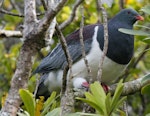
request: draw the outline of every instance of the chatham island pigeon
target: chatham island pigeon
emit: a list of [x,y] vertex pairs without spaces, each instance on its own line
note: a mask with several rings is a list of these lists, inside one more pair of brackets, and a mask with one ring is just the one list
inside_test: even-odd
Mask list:
[[[108,31],[109,39],[108,50],[105,59],[104,59],[101,83],[104,83],[108,85],[113,83],[121,73],[126,67],[130,61],[133,55],[134,47],[134,36],[128,34],[122,33],[117,30],[120,28],[133,29],[133,24],[138,20],[144,20],[144,18],[138,14],[135,10],[131,9],[123,9],[115,16],[108,22]],[[61,44],[58,44],[41,62],[39,66],[37,68],[33,73],[33,74],[37,73],[41,73],[42,75],[40,79],[40,83],[38,87],[37,96],[49,96],[52,91],[57,91],[61,89],[62,83],[62,79],[64,67],[67,65],[67,61]],[[83,39],[85,48],[86,57],[88,61],[88,63],[91,69],[91,72],[93,80],[96,80],[100,59],[103,52],[102,52],[104,44],[104,32],[103,25],[101,24],[91,24],[93,25],[88,25],[83,28]],[[71,56],[73,62],[72,69],[73,77],[72,82],[74,87],[77,88],[82,88],[82,86],[87,86],[87,82],[89,81],[88,77],[89,77],[86,65],[85,64],[83,59],[79,34],[79,30],[77,30],[72,33],[66,37],[66,40],[68,47],[69,52]]]

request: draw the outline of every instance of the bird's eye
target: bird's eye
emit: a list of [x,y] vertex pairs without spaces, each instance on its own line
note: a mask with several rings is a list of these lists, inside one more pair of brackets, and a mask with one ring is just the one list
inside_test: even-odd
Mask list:
[[130,14],[132,12],[128,11],[127,13]]

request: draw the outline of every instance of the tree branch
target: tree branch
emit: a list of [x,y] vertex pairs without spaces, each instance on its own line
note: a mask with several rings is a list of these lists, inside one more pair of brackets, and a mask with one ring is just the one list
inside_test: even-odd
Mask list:
[[75,16],[76,16],[76,11],[79,6],[84,0],[77,0],[72,9],[72,12],[69,18],[67,19],[69,20],[67,20],[61,24],[60,24],[59,28],[62,30],[63,29],[67,26],[73,21]]
[[90,82],[92,82],[94,81],[90,79],[93,79],[91,78],[92,74],[91,73],[91,69],[89,65],[88,61],[86,57],[85,48],[83,40],[83,35],[84,21],[84,10],[83,6],[81,6],[81,10],[82,20],[81,18],[80,28],[79,32],[81,32],[79,34],[81,46],[82,56],[84,60],[87,70]]
[[[61,111],[60,116],[62,116],[68,113],[70,113],[74,111],[74,97],[72,89],[72,81],[71,81],[73,77],[72,72],[72,61],[69,51],[67,47],[67,44],[65,38],[59,28],[57,24],[56,26],[56,30],[59,38],[60,38],[60,43],[61,41],[62,48],[64,51],[68,64],[67,68],[66,66],[64,72],[65,73],[67,74],[63,74],[63,83],[61,84],[65,84],[67,85],[62,85],[61,98]],[[69,77],[67,80],[67,78],[68,73],[69,73]],[[69,72],[68,71],[69,69]],[[63,90],[64,89],[66,90]]]
[[0,37],[17,37],[18,38],[22,37],[22,33],[19,31],[12,31],[4,30],[0,30]]
[[[146,75],[145,75],[142,77],[132,81],[126,82],[124,83],[124,87],[122,92],[122,96],[130,95],[140,91],[142,87],[146,86],[146,85],[150,84],[150,73]],[[84,97],[84,94],[85,90],[74,89],[75,91],[75,93],[74,93],[76,97]],[[112,84],[114,85],[110,85],[109,88],[108,92],[112,93],[110,94],[113,95],[116,89],[117,85],[118,84]]]
[[[0,8],[0,13],[1,13],[13,16],[20,17],[26,17],[22,14],[18,14],[6,11],[7,10],[1,9]],[[40,16],[46,14],[44,13],[38,13],[35,15]]]
[[23,34],[23,38],[25,39],[24,43],[21,48],[19,57],[17,63],[17,67],[14,75],[13,76],[11,83],[11,87],[9,91],[8,96],[5,102],[4,106],[1,110],[0,115],[3,116],[16,116],[17,111],[21,103],[21,100],[19,94],[19,89],[22,88],[27,88],[27,86],[28,78],[30,74],[33,61],[33,57],[34,57],[37,51],[36,52],[36,48],[40,48],[39,49],[42,47],[41,42],[41,40],[43,40],[45,36],[45,31],[48,29],[49,25],[58,12],[59,12],[66,2],[68,0],[60,0],[62,1],[58,3],[56,8],[49,10],[42,20],[41,20],[38,22],[36,18],[35,1],[36,0],[26,0],[24,1],[25,5],[25,18]]
[[[3,116],[7,116],[11,115],[12,116],[16,116],[17,111],[21,103],[21,100],[19,94],[19,89],[22,88],[27,88],[27,83],[30,71],[31,71],[32,63],[32,58],[34,55],[35,49],[32,49],[31,51],[31,45],[29,45],[29,42],[25,44],[24,43],[20,51],[19,59],[18,60],[17,64],[17,68],[11,82],[11,88],[10,88],[8,96],[5,102],[4,106],[1,111],[0,115]],[[27,28],[24,32],[25,35],[28,28],[29,30],[30,25],[29,25],[31,20],[32,22],[36,20],[36,16],[32,16],[35,15],[35,1],[33,0],[27,0],[25,1],[25,5],[26,11],[25,9],[26,16],[29,16],[29,21],[27,17],[25,19],[25,23]],[[30,8],[30,12],[29,14],[29,10]]]
[[100,59],[99,67],[98,68],[97,79],[100,83],[101,82],[102,70],[104,60],[107,52],[108,46],[108,29],[107,18],[107,14],[105,9],[102,5],[102,4],[101,0],[98,0],[98,6],[102,9],[103,19],[104,34],[104,41],[103,54],[101,58]]

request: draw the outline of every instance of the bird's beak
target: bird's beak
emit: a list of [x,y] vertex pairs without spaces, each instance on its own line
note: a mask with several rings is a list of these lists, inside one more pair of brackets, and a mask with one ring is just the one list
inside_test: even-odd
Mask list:
[[135,17],[137,20],[143,21],[144,19],[144,17],[143,17],[139,15]]

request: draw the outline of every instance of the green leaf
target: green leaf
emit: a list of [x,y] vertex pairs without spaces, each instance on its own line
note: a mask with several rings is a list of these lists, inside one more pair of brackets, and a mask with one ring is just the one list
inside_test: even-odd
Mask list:
[[143,88],[142,86],[141,92],[143,95],[146,94],[148,94],[150,90],[150,84],[147,85],[146,84]]
[[98,105],[99,103],[99,106],[103,109],[105,109],[105,104],[106,94],[103,88],[97,80],[96,82],[95,82],[92,84],[90,86],[91,93],[92,93],[94,98],[95,98],[96,101],[95,101]]
[[35,114],[35,99],[33,98],[33,94],[27,90],[25,89],[20,89],[19,92],[21,98],[27,110],[30,115],[30,116],[34,116]]
[[77,98],[80,100],[86,103],[87,103],[94,108],[101,114],[103,115],[104,113],[103,109],[100,107],[98,106],[100,105],[96,103],[86,99],[82,98]]
[[143,85],[148,82],[150,81],[150,73],[146,75],[142,78],[141,82],[142,84]]
[[53,110],[45,115],[46,116],[59,116],[60,114],[61,109],[59,108],[57,108]]
[[150,37],[143,39],[142,41],[148,44],[150,44]]
[[147,5],[140,10],[147,14],[150,15],[150,5]]
[[94,83],[90,85],[90,92],[85,92],[85,97],[87,98],[78,98],[76,99],[82,100],[82,101],[87,103],[97,110],[97,112],[101,113],[99,114],[105,115],[106,113],[106,105],[105,104],[106,94],[103,89],[99,82],[94,82]]
[[42,113],[40,114],[44,116],[49,110],[51,105],[53,104],[56,97],[56,92],[54,90],[51,95],[46,101],[44,104]]
[[114,95],[112,99],[111,106],[111,111],[112,109],[111,113],[114,109],[115,110],[117,102],[118,102],[122,92],[123,88],[123,84],[122,81],[124,80],[120,80],[115,91]]
[[111,101],[112,103],[111,98],[111,94],[109,92],[106,97],[105,103],[106,105],[107,115],[110,111],[111,107]]
[[123,102],[127,99],[126,95],[125,97],[122,97],[117,103],[114,109],[117,109],[122,103],[123,105]]
[[43,108],[47,107],[48,105],[49,104],[54,100],[56,96],[56,92],[54,90],[51,94],[51,95],[46,101],[44,104]]
[[103,98],[101,97],[106,98],[106,94],[103,88],[97,80],[95,83],[94,81],[94,83],[90,85],[90,89],[93,95],[95,95],[95,96],[99,98],[97,99]]
[[150,27],[145,26],[141,25],[133,25],[136,27],[142,27],[144,29],[150,30]]
[[90,101],[95,103],[96,102],[95,99],[91,93],[87,92],[85,92],[86,99],[90,100]]
[[122,28],[117,29],[121,32],[122,32],[126,34],[135,35],[146,36],[150,36],[150,33],[148,32],[147,32],[140,30],[134,30]]
[[150,113],[149,113],[144,116],[150,116]]
[[77,113],[71,113],[64,116],[99,116],[99,114],[95,114],[87,113],[79,112],[75,112]]

